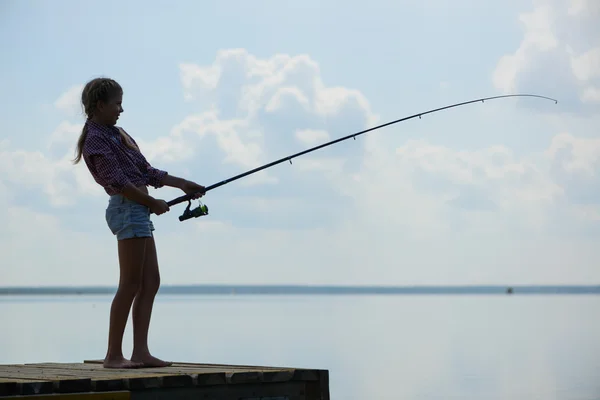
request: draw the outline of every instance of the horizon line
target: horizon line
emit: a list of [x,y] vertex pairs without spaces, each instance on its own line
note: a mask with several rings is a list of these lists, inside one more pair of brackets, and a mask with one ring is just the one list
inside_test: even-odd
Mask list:
[[[174,284],[161,284],[161,287],[212,287],[216,286],[223,287],[230,287],[234,286],[239,287],[254,287],[258,286],[263,287],[391,287],[487,287],[525,287],[523,286],[533,287],[600,287],[600,282],[595,284],[560,284],[538,283],[523,283],[519,284],[503,283],[499,283],[493,284],[489,283],[475,283],[471,284],[467,283],[459,284],[401,284],[395,285],[373,284],[306,284],[300,283],[296,284],[288,283],[222,283]],[[94,288],[115,287],[119,285],[10,285],[8,286],[0,286],[0,289],[13,288]]]
[[[345,285],[307,284],[193,284],[189,285],[175,284],[163,284],[159,290],[159,294],[171,294],[175,295],[198,294],[217,295],[221,294],[234,295],[238,294],[283,295],[297,294],[302,295],[318,295],[371,294],[375,295],[392,294],[536,294],[600,294],[600,284],[591,285],[523,284],[472,284],[450,285]],[[15,295],[70,295],[115,294],[118,285],[73,286],[51,286],[6,286],[0,287],[0,296]]]

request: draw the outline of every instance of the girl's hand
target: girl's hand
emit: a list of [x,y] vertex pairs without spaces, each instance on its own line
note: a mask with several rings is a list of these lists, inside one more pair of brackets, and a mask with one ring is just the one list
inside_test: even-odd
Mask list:
[[181,190],[185,192],[186,194],[190,194],[194,193],[193,199],[197,199],[201,197],[205,194],[205,187],[194,182],[186,180],[181,186]]
[[152,213],[159,215],[169,211],[170,209],[166,201],[159,199],[152,199],[151,203],[149,207]]

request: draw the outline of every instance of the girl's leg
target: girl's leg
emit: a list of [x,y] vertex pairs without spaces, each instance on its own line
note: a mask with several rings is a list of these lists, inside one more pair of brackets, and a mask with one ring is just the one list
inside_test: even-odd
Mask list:
[[118,241],[118,252],[120,268],[120,277],[118,289],[111,306],[108,348],[107,354],[103,365],[108,368],[125,368],[140,367],[141,363],[127,360],[123,357],[122,348],[122,343],[124,331],[129,315],[133,301],[141,286],[144,261],[147,246],[148,238],[132,238]]
[[156,248],[154,238],[147,238],[142,276],[141,286],[133,304],[133,318],[134,346],[131,360],[137,362],[142,362],[144,367],[163,367],[171,365],[172,363],[164,361],[152,356],[149,350],[148,343],[148,334],[151,316],[154,300],[160,285],[160,276]]

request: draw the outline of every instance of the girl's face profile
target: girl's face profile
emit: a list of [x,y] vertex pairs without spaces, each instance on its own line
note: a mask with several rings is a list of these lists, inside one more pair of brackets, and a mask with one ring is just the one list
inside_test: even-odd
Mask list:
[[121,92],[119,94],[110,98],[108,102],[99,101],[97,113],[99,118],[107,124],[115,125],[121,113],[124,111],[122,107],[122,100],[123,96]]

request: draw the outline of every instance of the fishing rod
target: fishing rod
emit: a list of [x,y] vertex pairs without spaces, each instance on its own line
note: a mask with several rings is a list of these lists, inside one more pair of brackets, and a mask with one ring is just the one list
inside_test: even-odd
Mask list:
[[[352,138],[356,141],[356,136],[397,123],[419,117],[419,120],[424,115],[448,109],[473,103],[502,98],[515,97],[532,97],[550,100],[557,104],[558,100],[551,98],[533,94],[508,94],[482,98],[453,104],[419,113],[393,121],[342,137],[288,156],[279,159],[214,184],[206,187],[204,193],[229,183],[286,161],[289,161],[292,165],[292,159],[314,151],[340,142]],[[178,220],[183,221],[192,218],[196,218],[204,215],[208,215],[208,207],[200,202],[200,206],[190,211],[191,199],[198,193],[192,193],[181,196],[170,201],[167,203],[170,207],[188,200],[188,205],[183,213]]]

